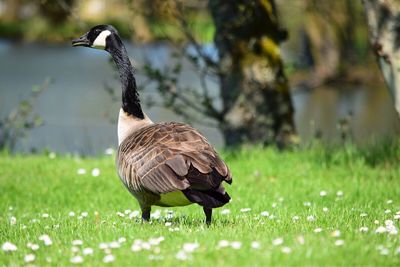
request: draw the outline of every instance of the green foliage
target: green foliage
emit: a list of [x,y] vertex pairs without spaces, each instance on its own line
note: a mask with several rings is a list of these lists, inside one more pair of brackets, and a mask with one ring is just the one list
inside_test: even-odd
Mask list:
[[[24,265],[24,255],[31,253],[37,255],[33,264],[40,266],[46,265],[71,266],[70,259],[75,255],[82,255],[86,266],[102,266],[106,250],[98,248],[100,243],[107,243],[125,237],[119,248],[109,249],[115,260],[110,266],[127,266],[133,263],[143,266],[365,266],[399,266],[400,255],[395,253],[400,246],[399,234],[375,233],[377,227],[385,225],[385,220],[392,220],[395,227],[399,229],[399,221],[393,218],[400,209],[399,197],[400,193],[400,165],[393,162],[400,156],[398,142],[396,149],[387,145],[373,149],[358,149],[353,147],[325,149],[321,146],[280,152],[272,148],[249,147],[222,153],[234,176],[233,185],[226,188],[234,200],[223,208],[214,210],[214,221],[210,228],[204,226],[202,209],[195,205],[179,208],[161,209],[160,218],[152,220],[152,224],[142,224],[137,217],[130,219],[128,215],[118,216],[117,212],[140,209],[136,202],[123,186],[115,172],[114,159],[109,157],[83,159],[69,156],[11,156],[0,153],[0,221],[1,245],[7,241],[14,243],[19,249],[13,252],[0,251],[0,265]],[[136,239],[146,240],[162,236],[166,239],[159,245],[133,253],[130,248]],[[188,255],[189,259],[182,261],[175,257],[185,243],[199,243],[199,248]],[[220,240],[241,241],[240,250],[230,247],[218,248]],[[42,234],[48,234],[53,242],[52,246],[46,246],[38,239]],[[82,249],[90,246],[95,251],[92,255],[83,256]],[[28,242],[39,244],[40,248],[34,252],[26,246]],[[94,178],[90,171],[98,167],[102,173]],[[83,240],[83,246],[72,246],[72,240]],[[88,173],[81,175],[77,174],[78,168],[84,168]],[[168,218],[166,210],[173,210],[173,218]],[[259,242],[260,248],[251,248],[254,241]],[[360,227],[368,227],[368,232],[360,232]],[[229,209],[230,214],[221,214],[223,209]],[[282,245],[276,245],[278,238],[282,238]],[[88,212],[88,216],[79,218],[83,212]],[[73,218],[67,215],[72,211],[76,214]],[[315,220],[307,220],[307,216],[313,216]],[[384,153],[392,156],[383,158]],[[17,220],[12,224],[13,216]],[[320,227],[322,232],[315,232]]]
[[18,104],[8,115],[3,118],[0,118],[0,150],[5,150],[14,151],[16,145],[18,140],[22,138],[26,137],[28,131],[39,126],[43,125],[43,121],[40,115],[34,112],[34,106],[38,97],[47,89],[51,81],[50,79],[46,79],[42,85],[38,86],[33,86],[29,97]]

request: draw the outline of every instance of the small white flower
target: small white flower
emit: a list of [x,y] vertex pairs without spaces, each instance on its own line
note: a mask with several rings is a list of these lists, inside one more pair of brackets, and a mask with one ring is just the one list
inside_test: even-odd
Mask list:
[[52,245],[52,241],[48,235],[41,235],[40,237],[39,235],[39,240],[43,241],[45,246],[49,246]]
[[385,224],[387,221],[386,227],[386,231],[391,235],[396,235],[398,234],[398,230],[391,220],[387,220],[386,222],[385,220]]
[[166,239],[162,236],[161,236],[157,238],[151,238],[149,239],[149,243],[152,245],[159,245],[161,242],[165,240]]
[[305,243],[305,240],[303,236],[298,236],[296,239],[299,244],[302,245]]
[[277,207],[277,203],[275,202],[274,203],[273,202],[271,206],[273,207],[271,208],[276,208]]
[[151,214],[151,218],[153,219],[157,219],[156,220],[160,218],[161,216],[161,211],[160,210],[156,210],[155,212]]
[[75,216],[75,213],[72,211],[68,213],[68,216],[73,217]]
[[315,228],[314,231],[315,233],[319,233],[322,232],[322,228]]
[[113,241],[109,243],[108,246],[110,248],[120,248],[120,243],[116,241]]
[[386,228],[387,227],[379,226],[375,231],[375,233],[379,233],[380,234],[381,233],[385,233],[387,231]]
[[278,246],[284,243],[282,242],[284,241],[283,238],[277,238],[273,240],[272,243],[274,246]]
[[35,259],[36,258],[34,254],[28,254],[24,256],[24,261],[27,263],[33,262]]
[[383,248],[380,250],[380,254],[383,255],[388,255],[389,253],[389,249],[385,248]]
[[292,219],[294,222],[299,220],[299,216],[293,216]]
[[365,217],[369,215],[366,213],[362,213],[361,212],[360,217]]
[[17,250],[17,246],[10,242],[5,242],[4,244],[3,242],[2,249],[2,250],[6,252],[11,251],[15,251]]
[[110,254],[106,255],[103,259],[103,262],[106,263],[112,262],[116,259],[115,258],[112,254]]
[[390,211],[392,210],[388,209],[386,211],[385,209],[385,214],[388,214],[392,212]]
[[141,245],[137,244],[132,244],[131,249],[131,251],[136,252],[143,250],[142,249]]
[[199,244],[197,243],[187,243],[183,244],[183,248],[182,246],[183,251],[191,253],[192,252],[196,250],[199,246]]
[[70,259],[70,262],[73,264],[78,264],[82,263],[84,259],[83,258],[83,257],[78,255],[73,257]]
[[82,253],[84,254],[82,255],[92,255],[94,251],[92,248],[88,247],[86,248],[84,248]]
[[48,156],[50,159],[55,159],[56,158],[56,154],[54,152],[50,152]]
[[251,208],[243,208],[239,210],[241,211],[240,212],[244,213],[252,211],[251,210]]
[[72,247],[71,248],[71,252],[76,253],[79,251],[79,248],[75,246],[74,246]]
[[344,245],[344,240],[338,239],[340,240],[336,240],[334,244],[336,245],[334,246],[340,246]]
[[232,241],[230,245],[232,248],[237,250],[241,248],[242,244],[241,242],[237,241]]
[[72,245],[77,246],[83,245],[83,241],[81,240],[73,240],[72,243]]
[[79,175],[83,175],[86,174],[86,169],[82,168],[80,168],[77,170],[77,174]]
[[341,234],[340,230],[336,230],[332,232],[331,235],[333,237],[339,237]]
[[134,210],[136,211],[131,211],[133,212],[129,213],[129,219],[132,219],[140,216],[140,212],[138,210]]
[[98,177],[100,174],[100,169],[99,168],[96,168],[92,169],[91,175],[94,177]]
[[104,249],[103,250],[108,248],[108,244],[106,243],[100,243],[99,246],[100,249]]
[[230,210],[228,209],[225,209],[221,210],[220,214],[222,215],[226,215],[230,214]]
[[365,226],[361,227],[359,229],[360,232],[368,232],[369,228]]
[[279,197],[278,200],[279,202],[283,202],[284,200],[284,198],[283,197]]
[[379,220],[374,220],[374,224],[378,225],[380,223]]
[[320,191],[319,195],[322,197],[325,197],[327,194],[327,192],[325,191]]
[[143,242],[141,245],[142,249],[149,250],[151,249],[151,244],[148,242]]
[[303,202],[303,205],[309,207],[311,206],[311,202]]
[[83,212],[82,211],[81,216],[85,218],[86,217],[88,216],[88,212]]
[[395,216],[394,214],[394,219],[399,220],[400,220],[400,214],[396,214]]
[[271,216],[270,214],[268,218],[271,220],[275,219],[275,215],[271,214]]
[[392,220],[385,220],[385,225],[388,226],[392,226],[394,224]]
[[336,194],[337,196],[338,197],[342,197],[344,195],[343,191],[339,190],[339,192],[338,190]]
[[119,212],[116,212],[117,216],[121,217],[125,217],[125,214],[121,212],[117,211]]
[[217,247],[220,248],[224,248],[229,246],[230,244],[230,242],[226,240],[220,240],[218,243]]
[[308,217],[307,215],[307,221],[310,221],[311,222],[316,220],[314,216],[313,215],[309,215]]
[[387,200],[386,204],[387,203],[388,204],[392,204],[393,202],[393,200]]
[[124,211],[124,214],[127,215],[131,213],[132,211],[129,209],[128,209]]
[[260,242],[256,241],[254,241],[251,243],[251,247],[254,249],[260,249],[261,247],[261,246]]
[[292,251],[290,247],[282,247],[281,251],[283,252],[281,253],[290,254]]
[[395,251],[395,255],[400,255],[400,247],[397,247]]
[[34,251],[35,251],[39,249],[39,245],[37,244],[32,244],[30,248]]
[[9,208],[9,211],[11,211],[13,210],[13,206],[9,206],[8,210]]
[[107,148],[106,150],[105,148],[104,154],[107,155],[113,155],[114,153],[114,149],[112,148]]
[[17,222],[17,221],[16,217],[12,216],[10,219],[10,223],[11,225],[15,225]]
[[326,207],[323,207],[322,211],[323,209],[323,212],[328,212],[330,210]]
[[177,258],[175,259],[181,260],[183,261],[188,259],[188,255],[183,251],[182,250],[178,252],[175,257]]
[[268,217],[270,215],[268,211],[262,211],[260,215],[264,217]]
[[119,238],[118,239],[118,243],[122,243],[126,242],[126,238],[125,237],[121,237]]
[[166,227],[170,227],[172,224],[172,222],[166,222],[165,225]]

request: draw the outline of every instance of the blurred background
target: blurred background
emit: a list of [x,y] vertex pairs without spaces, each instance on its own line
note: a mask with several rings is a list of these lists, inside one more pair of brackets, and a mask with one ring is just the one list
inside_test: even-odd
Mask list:
[[361,145],[396,138],[400,132],[400,122],[391,93],[385,83],[369,40],[369,26],[362,1],[344,0],[329,1],[307,0],[252,0],[248,1],[196,0],[80,0],[0,0],[0,148],[22,152],[39,152],[44,150],[90,155],[103,153],[106,149],[117,147],[116,121],[120,105],[120,82],[107,52],[92,49],[72,48],[71,41],[97,24],[113,24],[125,40],[128,52],[134,65],[144,110],[155,122],[168,121],[183,121],[193,124],[218,148],[247,144],[257,144],[285,146],[291,144],[307,145],[316,142],[339,145],[349,142]]

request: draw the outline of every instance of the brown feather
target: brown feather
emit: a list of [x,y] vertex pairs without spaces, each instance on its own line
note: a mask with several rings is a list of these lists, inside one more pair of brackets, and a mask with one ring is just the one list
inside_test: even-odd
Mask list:
[[134,132],[123,141],[120,145],[117,156],[117,164],[120,177],[131,192],[135,192],[148,191],[149,193],[162,194],[180,190],[190,189],[211,190],[224,190],[220,183],[223,181],[230,183],[232,179],[230,172],[226,164],[221,160],[216,152],[213,148],[201,134],[191,126],[179,123],[172,122],[168,123],[153,124],[142,128]]

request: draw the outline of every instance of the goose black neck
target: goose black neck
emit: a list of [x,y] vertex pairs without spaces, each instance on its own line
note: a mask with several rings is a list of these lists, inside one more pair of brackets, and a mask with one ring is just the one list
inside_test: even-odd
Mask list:
[[119,73],[122,85],[122,108],[127,114],[131,115],[140,119],[144,119],[144,115],[140,103],[139,96],[137,90],[136,81],[134,76],[134,72],[125,48],[123,45],[121,40],[117,37],[119,39],[112,43],[116,44],[115,45],[106,49],[111,55],[117,66]]

